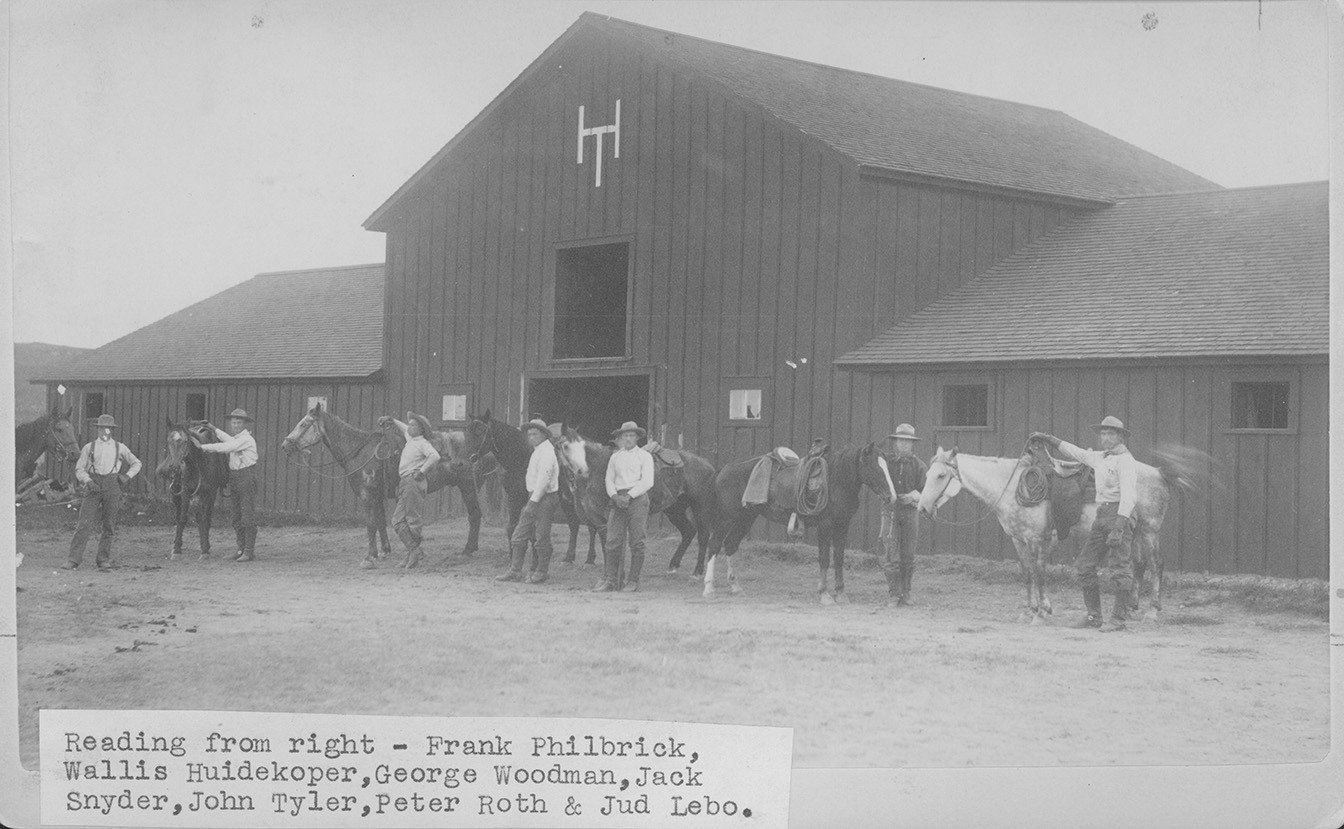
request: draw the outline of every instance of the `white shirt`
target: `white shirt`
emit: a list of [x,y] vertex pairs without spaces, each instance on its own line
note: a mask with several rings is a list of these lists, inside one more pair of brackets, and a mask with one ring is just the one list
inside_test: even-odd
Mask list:
[[88,484],[91,474],[108,475],[119,471],[124,463],[128,478],[134,478],[141,468],[141,463],[124,444],[121,444],[113,438],[105,438],[100,436],[84,446],[75,471],[77,480]]
[[543,440],[534,448],[530,457],[525,479],[526,488],[531,495],[530,501],[538,502],[544,494],[558,492],[559,478],[559,466],[554,447],[549,440]]
[[231,436],[223,430],[216,428],[215,433],[220,442],[214,443],[203,443],[199,446],[204,452],[229,453],[228,462],[230,470],[236,471],[255,465],[258,460],[258,453],[256,441],[247,429],[240,430],[237,435]]
[[399,476],[403,477],[414,472],[418,469],[426,474],[440,459],[440,454],[424,436],[412,436],[406,434],[406,443],[401,453],[399,468]]
[[1123,443],[1110,450],[1102,451],[1085,449],[1061,440],[1058,451],[1072,459],[1086,464],[1095,470],[1096,503],[1118,503],[1118,516],[1128,518],[1135,508],[1137,497],[1137,468],[1135,460]]
[[629,450],[623,449],[617,450],[611,455],[606,472],[606,488],[609,497],[613,497],[622,490],[627,490],[632,499],[644,494],[650,490],[654,483],[655,468],[652,455],[643,448],[637,446]]

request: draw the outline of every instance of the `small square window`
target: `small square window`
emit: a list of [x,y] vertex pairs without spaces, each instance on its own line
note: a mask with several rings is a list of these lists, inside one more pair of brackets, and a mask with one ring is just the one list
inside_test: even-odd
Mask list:
[[1231,389],[1231,424],[1233,429],[1264,429],[1285,430],[1289,428],[1289,404],[1290,384],[1286,382],[1233,382]]
[[98,392],[86,392],[83,397],[83,417],[86,419],[95,419],[105,413],[104,393]]
[[314,407],[320,404],[324,411],[329,411],[328,398],[324,395],[320,396],[308,396],[305,412],[309,412],[313,410]]
[[741,421],[759,421],[762,417],[762,389],[731,389],[729,393],[729,419]]
[[467,394],[443,394],[441,420],[447,422],[463,422],[467,420]]
[[988,384],[968,384],[966,385],[947,385],[943,387],[943,425],[949,427],[988,427]]
[[185,397],[185,415],[188,420],[206,420],[206,395],[203,393],[188,393]]

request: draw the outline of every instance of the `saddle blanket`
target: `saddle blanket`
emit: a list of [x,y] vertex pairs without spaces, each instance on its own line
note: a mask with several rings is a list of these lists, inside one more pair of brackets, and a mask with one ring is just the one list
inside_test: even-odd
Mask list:
[[[742,498],[742,506],[760,505],[768,503],[770,499],[770,484],[776,475],[775,471],[798,466],[801,461],[796,453],[787,447],[778,447],[770,453],[759,458],[751,473]],[[793,510],[794,503],[780,505],[783,509]]]

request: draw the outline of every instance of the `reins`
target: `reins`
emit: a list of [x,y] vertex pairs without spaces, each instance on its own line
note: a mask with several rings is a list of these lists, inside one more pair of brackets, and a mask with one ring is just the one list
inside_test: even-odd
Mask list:
[[[365,436],[351,457],[357,457],[369,444],[373,439],[378,438],[379,444],[364,462],[352,469],[345,466],[345,462],[337,456],[333,445],[320,421],[315,420],[313,424],[317,427],[320,437],[320,442],[327,446],[333,457],[333,462],[316,465],[310,464],[304,456],[311,447],[300,447],[300,459],[294,459],[291,455],[291,464],[311,471],[321,477],[331,480],[340,480],[361,471],[374,462],[382,462],[391,458],[392,454],[390,444],[380,432],[374,431]],[[325,474],[322,470],[333,465],[340,465],[345,471],[344,475],[338,476]]]

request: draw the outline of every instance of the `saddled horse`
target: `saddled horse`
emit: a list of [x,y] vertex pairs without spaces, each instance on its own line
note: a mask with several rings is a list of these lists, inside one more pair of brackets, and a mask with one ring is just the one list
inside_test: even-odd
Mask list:
[[[655,461],[654,485],[650,492],[650,515],[661,513],[680,531],[681,540],[669,564],[668,574],[677,573],[684,555],[693,540],[700,539],[695,575],[703,573],[715,515],[714,467],[707,459],[685,450],[675,450],[684,464],[678,468]],[[606,471],[613,450],[607,446],[585,438],[572,429],[564,429],[556,441],[563,463],[575,478],[575,500],[581,520],[590,525],[603,527],[605,547],[605,527],[610,505],[606,487]],[[688,517],[688,509],[694,519]]]
[[493,454],[503,470],[503,485],[508,502],[509,515],[507,538],[511,539],[523,508],[529,497],[525,481],[525,475],[532,449],[523,433],[517,428],[492,417],[491,412],[488,408],[483,415],[473,416],[465,431],[464,454],[472,464],[487,454]]
[[[1053,612],[1045,590],[1044,565],[1051,542],[1048,500],[1031,506],[1021,505],[1015,495],[1019,480],[1030,463],[1024,458],[987,457],[959,453],[955,447],[947,450],[939,447],[931,461],[919,504],[920,512],[931,515],[963,488],[989,507],[982,519],[994,514],[1016,549],[1027,585],[1027,606],[1021,618],[1037,625]],[[1148,583],[1151,603],[1143,618],[1153,620],[1161,609],[1163,565],[1158,548],[1160,530],[1174,489],[1191,492],[1199,491],[1199,452],[1184,446],[1155,447],[1152,452],[1159,462],[1156,467],[1137,461],[1138,491],[1134,516],[1137,522],[1133,535],[1135,584]],[[1097,512],[1097,503],[1086,504],[1078,521],[1069,530],[1086,539]],[[1137,608],[1138,591],[1133,597]]]
[[15,459],[15,486],[34,474],[37,461],[44,453],[68,461],[73,460],[79,456],[81,450],[72,421],[72,407],[63,413],[54,407],[51,412],[16,428]]
[[175,521],[174,545],[169,558],[176,559],[181,555],[184,531],[193,501],[197,504],[196,517],[200,541],[200,558],[205,559],[210,553],[210,532],[214,508],[219,491],[227,485],[229,478],[228,457],[223,454],[205,452],[190,439],[193,434],[202,443],[214,443],[218,441],[216,434],[202,421],[176,422],[166,417],[168,432],[165,456],[156,469],[156,474],[167,482],[173,501]]
[[[889,502],[896,497],[885,459],[874,443],[862,446],[845,446],[827,458],[827,497],[823,506],[812,515],[799,515],[805,526],[816,527],[820,575],[818,590],[822,604],[844,603],[844,554],[849,526],[860,505],[862,489],[866,486]],[[715,562],[721,550],[726,556],[729,588],[732,593],[740,592],[732,566],[732,556],[759,516],[778,523],[788,523],[794,511],[780,506],[780,487],[796,487],[797,476],[788,471],[801,469],[801,465],[787,468],[772,487],[767,503],[744,505],[743,498],[754,469],[761,458],[757,457],[724,465],[715,479],[717,519],[710,546],[704,593],[707,598],[715,594]],[[829,588],[829,574],[834,559],[835,583],[834,593]]]
[[[348,423],[317,404],[303,417],[284,440],[282,446],[286,454],[305,453],[320,444],[325,445],[344,471],[347,482],[356,496],[368,531],[368,551],[360,567],[371,567],[376,559],[392,552],[387,533],[387,501],[396,498],[398,438],[386,430],[365,431]],[[461,555],[469,555],[478,549],[481,514],[477,491],[477,481],[471,466],[459,457],[446,458],[434,466],[426,476],[427,491],[432,493],[448,486],[457,486],[469,517],[469,537]]]

